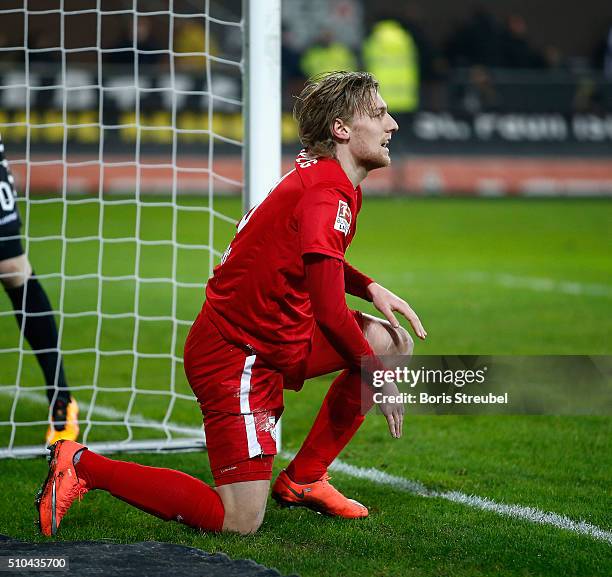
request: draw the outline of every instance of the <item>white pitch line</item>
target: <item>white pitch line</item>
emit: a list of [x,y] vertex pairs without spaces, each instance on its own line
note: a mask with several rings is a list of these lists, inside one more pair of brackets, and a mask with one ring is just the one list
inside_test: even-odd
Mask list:
[[477,271],[465,272],[462,277],[471,282],[484,283],[493,283],[504,287],[526,289],[539,292],[553,292],[576,296],[581,296],[612,297],[612,286],[604,284],[586,283],[574,281],[558,280],[550,278],[522,276],[503,273],[498,274],[494,274]]
[[[493,284],[508,288],[529,290],[539,292],[549,292],[565,294],[573,296],[590,296],[608,298],[612,298],[612,286],[605,284],[577,282],[579,281],[558,280],[546,277],[536,277],[516,275],[505,273],[499,273],[495,274],[481,271],[465,271],[458,275],[449,275],[449,279],[455,278],[459,281],[474,283]],[[402,274],[381,275],[382,281],[400,281],[413,284],[418,278],[425,278],[425,274],[418,276],[414,273],[407,272]]]
[[[441,492],[429,489],[421,483],[383,472],[374,468],[366,468],[358,467],[344,463],[337,459],[331,466],[329,470],[335,470],[353,477],[368,480],[377,484],[389,486],[395,489],[424,497],[443,499],[475,508],[496,513],[503,516],[529,521],[534,523],[552,526],[579,534],[588,536],[612,544],[612,532],[584,521],[575,521],[566,516],[540,510],[536,508],[518,505],[510,505],[496,502],[492,500],[455,491]],[[290,455],[286,453],[287,459]]]
[[[454,491],[442,492],[429,489],[420,482],[389,474],[374,468],[365,468],[348,464],[336,459],[329,469],[346,475],[423,497],[438,498],[495,513],[499,515],[551,526],[612,544],[612,532],[584,521],[575,521],[566,516],[551,512],[546,512],[533,507],[500,503],[489,499]],[[111,418],[122,418],[125,414],[110,407],[95,405],[91,413]],[[168,430],[182,431],[187,434],[202,434],[202,428],[167,423]],[[48,404],[46,395],[25,391],[19,394],[29,400],[43,404]],[[130,419],[141,424],[149,424],[159,427],[162,423],[150,420],[133,412]],[[295,454],[282,450],[278,456],[290,460]],[[84,410],[89,410],[89,404],[84,402],[81,405]],[[9,392],[5,389],[2,393]]]
[[[484,284],[492,284],[508,288],[528,290],[539,292],[552,292],[575,296],[588,296],[608,298],[612,298],[612,285],[564,280],[560,280],[544,277],[523,276],[504,273],[493,273],[474,270],[455,275],[450,273],[447,278],[465,282]],[[419,278],[415,273],[405,272],[404,273],[379,275],[382,281],[394,282],[399,281],[409,283],[413,283]]]

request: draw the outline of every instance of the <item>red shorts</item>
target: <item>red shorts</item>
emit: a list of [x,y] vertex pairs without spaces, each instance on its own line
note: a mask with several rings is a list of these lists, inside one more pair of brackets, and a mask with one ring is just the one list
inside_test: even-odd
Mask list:
[[[271,479],[273,455],[277,454],[275,428],[283,409],[283,388],[300,389],[303,383],[301,379],[289,382],[279,370],[269,365],[250,350],[227,342],[207,316],[201,312],[193,325],[185,343],[184,364],[186,375],[202,411],[210,466],[217,486],[240,481]],[[344,360],[330,344],[319,329],[315,328],[312,339],[311,351],[307,360],[305,378],[310,378],[339,370],[347,366]],[[361,312],[353,311],[358,323],[363,326]]]

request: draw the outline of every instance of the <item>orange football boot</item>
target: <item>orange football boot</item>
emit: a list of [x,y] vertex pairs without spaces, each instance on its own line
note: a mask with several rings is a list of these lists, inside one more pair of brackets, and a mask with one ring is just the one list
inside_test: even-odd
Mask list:
[[330,476],[326,473],[318,480],[312,483],[304,484],[298,484],[291,480],[284,469],[277,478],[272,488],[272,496],[281,506],[288,507],[300,506],[309,508],[317,512],[332,516],[336,516],[351,519],[368,517],[368,509],[360,503],[343,495],[329,483]]
[[50,447],[49,472],[45,481],[37,495],[36,502],[39,514],[40,531],[47,537],[55,535],[62,519],[76,498],[80,498],[89,491],[84,480],[80,479],[77,475],[73,462],[75,454],[86,447],[81,444],[67,440],[61,440]]

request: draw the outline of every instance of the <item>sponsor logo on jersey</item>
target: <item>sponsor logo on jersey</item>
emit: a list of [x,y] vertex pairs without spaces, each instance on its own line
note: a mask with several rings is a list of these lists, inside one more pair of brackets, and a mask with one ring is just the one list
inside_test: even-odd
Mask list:
[[346,235],[349,234],[352,218],[351,210],[346,202],[339,200],[339,204],[334,226],[334,229],[342,232]]

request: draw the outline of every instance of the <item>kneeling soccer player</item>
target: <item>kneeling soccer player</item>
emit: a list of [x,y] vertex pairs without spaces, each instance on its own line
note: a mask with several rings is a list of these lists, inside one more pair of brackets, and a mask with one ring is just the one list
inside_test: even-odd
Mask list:
[[76,440],[79,434],[78,407],[76,400],[71,396],[64,373],[63,362],[58,349],[58,333],[51,304],[43,287],[39,282],[25,253],[20,238],[21,221],[16,203],[16,194],[13,177],[4,154],[4,145],[0,137],[0,281],[12,304],[18,326],[34,352],[44,377],[50,409],[51,420],[44,439],[48,445],[61,439]]
[[[361,361],[376,354],[412,354],[412,340],[394,317],[393,310],[405,315],[418,337],[427,337],[422,324],[407,303],[350,266],[343,257],[355,233],[362,197],[359,184],[371,170],[390,165],[388,143],[398,126],[390,116],[373,77],[366,73],[336,72],[311,80],[298,98],[295,113],[304,150],[297,157],[294,168],[273,189],[265,200],[239,222],[237,233],[207,285],[205,302],[185,343],[185,372],[202,409],[210,463],[216,487],[177,471],[112,460],[98,455],[75,442],[63,441],[52,447],[50,470],[38,501],[41,530],[46,535],[55,534],[62,518],[76,497],[92,489],[103,489],[141,509],[166,520],[175,520],[205,531],[231,531],[247,534],[256,531],[262,522],[271,481],[273,459],[276,452],[274,429],[283,409],[283,389],[300,390],[305,379],[343,369],[333,383],[312,428],[298,454],[276,480],[271,493],[280,504],[304,506],[334,516],[357,518],[368,516],[368,508],[343,495],[330,484],[327,469],[363,423]],[[347,309],[345,292],[370,301],[388,320],[379,319]],[[393,438],[402,435],[403,406],[390,404],[381,406]],[[398,393],[394,383],[387,392]]]

